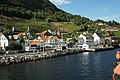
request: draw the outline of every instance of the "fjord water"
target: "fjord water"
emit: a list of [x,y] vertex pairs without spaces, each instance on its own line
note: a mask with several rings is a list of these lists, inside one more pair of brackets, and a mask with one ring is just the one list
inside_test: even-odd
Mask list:
[[98,52],[88,52],[80,53],[72,55],[68,55],[60,57],[48,59],[47,60],[43,60],[28,62],[21,63],[13,65],[5,66],[0,66],[0,80],[111,80],[112,78],[113,66],[114,68],[113,62],[116,61],[115,58],[115,54],[118,49],[114,50],[113,50]]

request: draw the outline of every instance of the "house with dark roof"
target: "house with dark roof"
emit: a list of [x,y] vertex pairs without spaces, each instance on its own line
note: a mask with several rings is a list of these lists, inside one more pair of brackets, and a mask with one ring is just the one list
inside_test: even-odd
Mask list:
[[9,46],[8,45],[8,40],[6,36],[2,33],[0,33],[0,48],[5,50],[5,47]]
[[120,46],[120,38],[118,37],[114,37],[116,36],[112,37],[111,38],[111,42],[112,46],[116,47],[114,46]]
[[45,36],[52,36],[61,35],[61,32],[56,30],[47,30],[43,31],[39,33],[37,33],[38,35]]
[[97,44],[101,44],[105,43],[105,37],[100,33],[98,32],[96,32],[92,35],[94,39],[94,43]]
[[112,44],[110,45],[116,47],[120,46],[120,38],[115,36],[111,36],[109,37],[105,37],[105,41],[109,44]]
[[45,36],[52,36],[53,35],[50,30],[46,30],[44,31],[43,31],[39,33],[37,33],[38,35]]
[[77,48],[89,50],[89,49],[93,49],[97,48],[97,46],[94,42],[94,39],[89,33],[85,32],[84,33],[80,35],[77,39],[78,40],[77,47]]
[[14,42],[14,39],[13,35],[6,33],[1,33],[0,31],[0,48],[4,50],[5,50],[6,47],[12,42]]

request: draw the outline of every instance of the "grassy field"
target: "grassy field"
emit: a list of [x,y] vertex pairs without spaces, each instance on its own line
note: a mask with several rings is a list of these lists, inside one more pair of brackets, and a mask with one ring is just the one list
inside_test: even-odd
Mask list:
[[53,25],[50,23],[44,21],[30,20],[25,20],[27,21],[22,21],[14,23],[13,25],[16,26],[34,26],[41,27],[43,29],[44,28],[45,29],[58,30],[60,29],[58,28],[62,28],[62,30],[64,30],[68,32],[72,32],[73,31],[81,29],[80,28],[80,27],[73,24],[74,23],[66,22],[56,22],[58,23],[54,22],[55,23],[59,25],[54,26],[56,25]]
[[113,33],[120,38],[120,30],[116,31]]
[[37,31],[41,31],[50,29],[51,30],[63,30],[68,32],[72,32],[76,30],[79,30],[80,28],[80,27],[75,25],[71,22],[53,22],[49,23],[43,20],[39,20],[33,19],[27,20],[18,18],[14,18],[2,16],[0,16],[0,24],[4,25],[5,30],[8,31],[7,29],[11,30],[12,27],[15,27],[22,30],[22,31],[26,29],[28,27],[32,27],[33,31],[35,29]]
[[15,20],[12,19],[8,20],[0,20],[0,24],[1,24],[5,25],[3,27],[6,29],[3,29],[7,31],[12,29],[12,27],[14,27],[20,30],[21,31],[22,30],[23,31],[29,27],[34,30],[40,32],[41,31],[50,29],[51,30],[57,30],[57,27],[51,25],[51,23],[46,22],[42,20],[33,20],[35,19],[27,20]]
[[81,27],[77,26],[70,22],[61,22],[62,25],[63,23],[63,25],[65,29],[65,30],[69,31],[73,31],[81,29],[79,28]]

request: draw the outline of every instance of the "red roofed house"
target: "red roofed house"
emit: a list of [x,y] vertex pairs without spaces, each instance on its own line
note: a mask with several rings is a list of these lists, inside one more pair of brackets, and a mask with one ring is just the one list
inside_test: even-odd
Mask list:
[[56,31],[46,30],[44,31],[36,34],[39,34],[43,36],[50,36],[55,35],[53,36],[57,35],[61,35],[61,32],[59,31],[54,30]]
[[54,47],[57,45],[58,45],[58,41],[61,40],[56,36],[42,36],[40,37],[39,35],[38,39],[41,40],[43,40],[45,42],[45,46]]
[[25,51],[35,51],[39,50],[44,47],[45,43],[44,45],[44,41],[34,40],[33,41],[27,42],[25,45]]
[[20,36],[25,35],[25,32],[21,32],[17,35]]
[[53,35],[49,29],[48,31],[44,31],[36,34],[40,34],[42,36],[52,36]]
[[33,37],[29,32],[25,33],[27,32],[20,32],[18,35],[19,39],[22,35],[24,38],[30,39],[29,40],[33,39]]

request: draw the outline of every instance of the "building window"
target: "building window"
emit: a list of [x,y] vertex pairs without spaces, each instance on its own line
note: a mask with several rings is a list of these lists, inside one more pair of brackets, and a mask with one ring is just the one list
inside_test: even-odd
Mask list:
[[26,45],[29,46],[29,44]]

